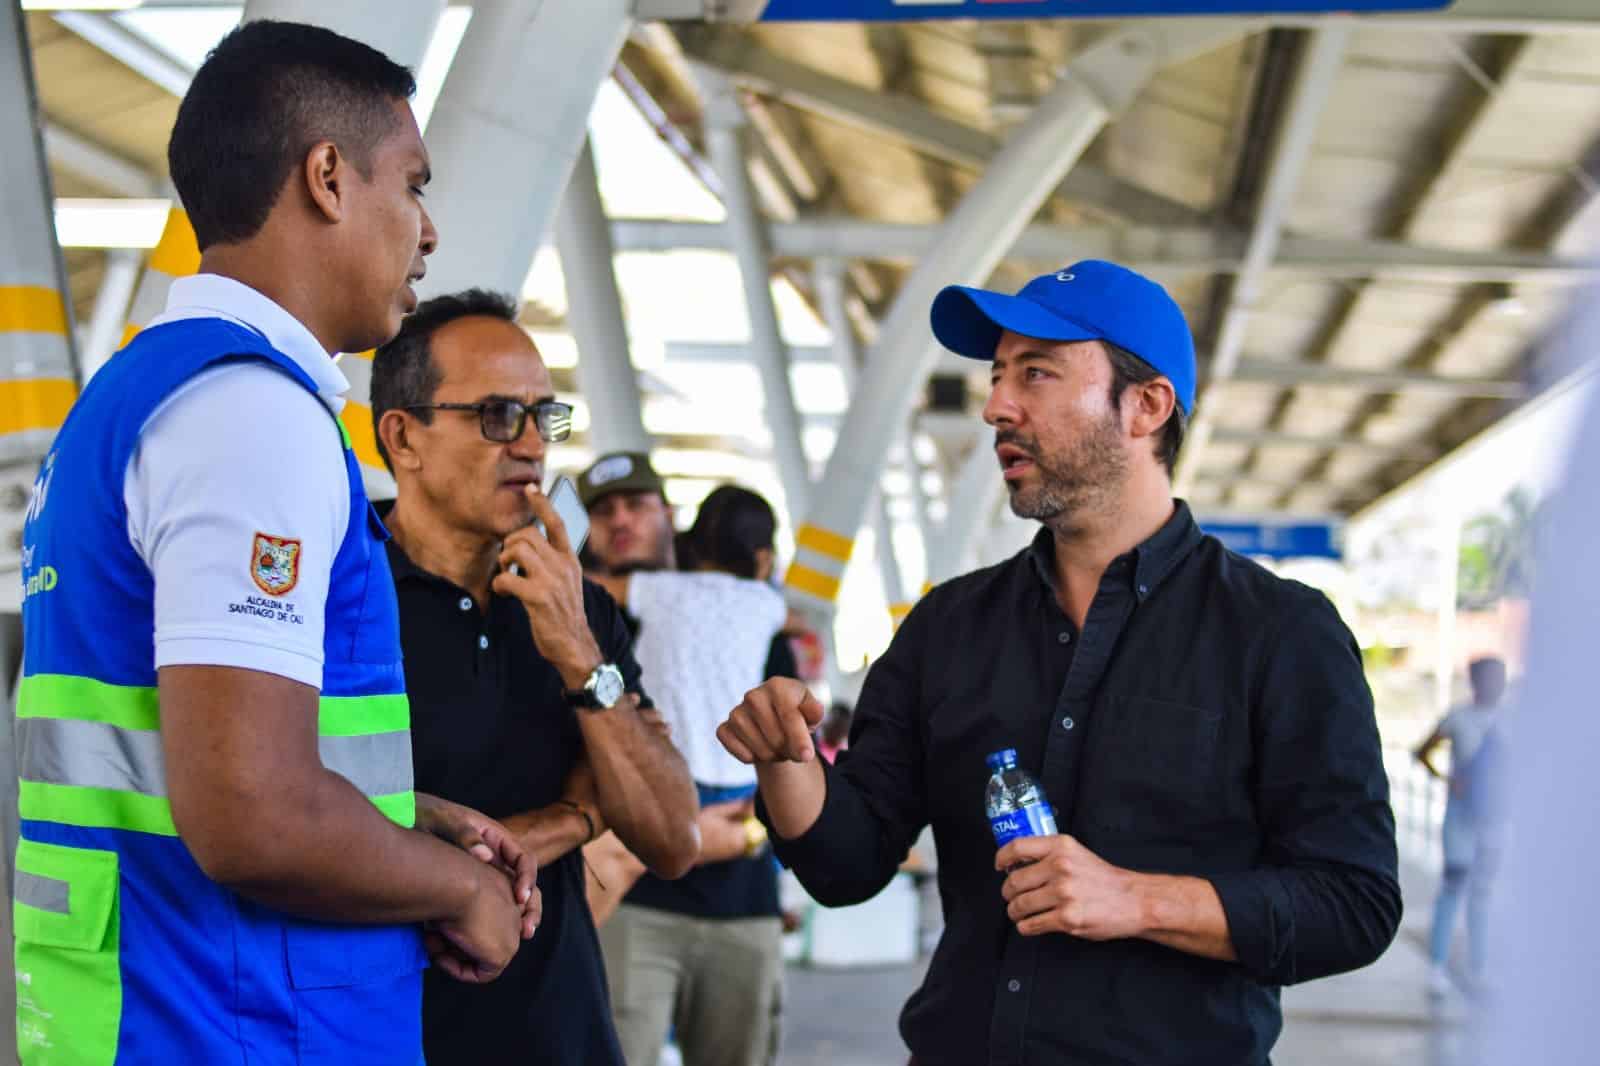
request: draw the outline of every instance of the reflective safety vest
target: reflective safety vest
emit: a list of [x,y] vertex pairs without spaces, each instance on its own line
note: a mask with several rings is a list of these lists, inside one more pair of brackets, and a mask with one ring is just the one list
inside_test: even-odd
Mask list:
[[[426,961],[417,926],[356,925],[305,920],[261,906],[208,879],[176,833],[167,794],[154,649],[154,580],[130,542],[122,485],[143,425],[164,400],[202,370],[229,361],[265,361],[315,393],[311,378],[256,332],[220,319],[183,320],[147,329],[97,373],[71,411],[41,469],[24,530],[24,668],[16,729],[21,817],[14,904],[19,1050],[24,1065],[169,1064],[415,1066],[421,1062],[420,975]],[[318,713],[322,764],[346,777],[384,814],[405,827],[415,821],[408,705],[404,691],[396,600],[383,542],[388,535],[367,500],[346,434],[351,519],[333,564],[326,607],[324,684]],[[251,545],[240,545],[240,566],[251,563]],[[270,417],[269,411],[240,411],[240,418]],[[195,441],[196,461],[204,461],[205,441]]]

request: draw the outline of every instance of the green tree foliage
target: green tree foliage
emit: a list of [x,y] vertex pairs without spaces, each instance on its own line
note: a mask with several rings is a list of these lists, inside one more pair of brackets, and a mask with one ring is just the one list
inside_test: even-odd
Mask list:
[[1529,491],[1519,488],[1510,493],[1497,511],[1470,519],[1462,529],[1458,578],[1457,602],[1460,609],[1485,609],[1504,599],[1528,597],[1532,589],[1539,510],[1537,501]]

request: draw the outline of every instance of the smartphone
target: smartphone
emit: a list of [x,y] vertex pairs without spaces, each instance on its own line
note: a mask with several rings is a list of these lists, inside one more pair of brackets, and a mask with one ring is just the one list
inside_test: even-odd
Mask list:
[[[559,515],[567,532],[573,553],[579,553],[586,542],[590,527],[589,517],[573,482],[565,476],[559,476],[546,495]],[[542,535],[549,536],[542,521],[536,518],[531,523]],[[515,576],[521,576],[521,569],[515,562],[508,567],[509,572]]]
[[[574,554],[581,552],[589,533],[590,519],[573,482],[565,476],[558,476],[547,495],[565,527]],[[535,518],[534,523],[541,533],[548,535],[542,522]]]

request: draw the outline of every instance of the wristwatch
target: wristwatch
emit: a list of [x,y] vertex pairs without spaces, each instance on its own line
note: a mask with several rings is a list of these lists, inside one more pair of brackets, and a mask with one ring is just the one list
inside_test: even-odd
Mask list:
[[569,706],[592,712],[607,710],[615,706],[625,695],[625,683],[620,669],[612,663],[602,662],[589,675],[580,689],[566,692],[565,697]]

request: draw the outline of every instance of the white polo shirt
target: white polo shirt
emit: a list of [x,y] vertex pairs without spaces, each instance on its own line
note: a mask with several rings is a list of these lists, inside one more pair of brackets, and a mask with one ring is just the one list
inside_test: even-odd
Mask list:
[[279,370],[257,363],[228,364],[202,372],[176,390],[145,422],[123,485],[130,541],[155,578],[155,665],[215,665],[260,670],[321,688],[325,605],[332,565],[350,519],[349,486],[339,431],[330,415],[340,412],[350,383],[307,328],[271,299],[233,279],[204,274],[174,281],[165,311],[151,326],[200,317],[220,317],[255,331],[308,374],[319,390],[315,397]]
[[741,787],[755,782],[755,770],[731,757],[716,738],[715,730],[750,689],[762,684],[771,642],[784,623],[788,612],[781,594],[765,583],[716,572],[636,572],[629,577],[626,608],[641,622],[634,652],[642,671],[642,684],[662,713],[695,781],[706,786]]

